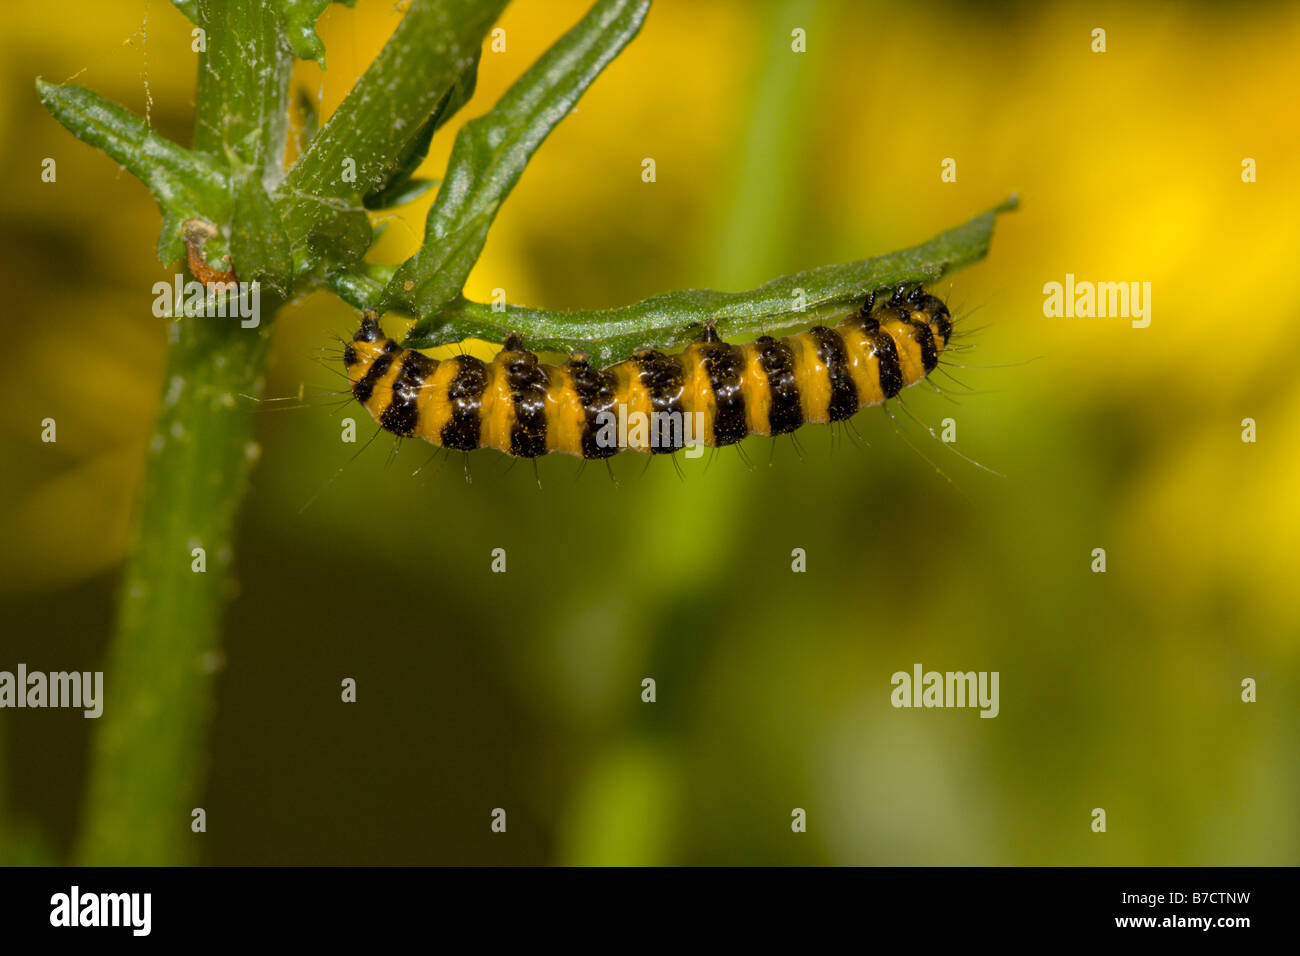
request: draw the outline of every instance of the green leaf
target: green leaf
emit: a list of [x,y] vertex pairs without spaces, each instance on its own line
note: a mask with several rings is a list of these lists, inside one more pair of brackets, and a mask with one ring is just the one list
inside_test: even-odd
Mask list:
[[58,86],[37,78],[36,85],[43,105],[60,123],[81,140],[101,150],[138,178],[152,193],[162,211],[163,223],[158,244],[158,257],[165,265],[179,259],[185,251],[180,228],[185,220],[198,217],[218,225],[228,220],[231,205],[226,174],[209,156],[186,149],[158,135],[144,120],[93,92],[77,86]]
[[439,180],[423,180],[425,187],[413,191],[409,186],[415,173],[426,158],[433,135],[469,101],[475,91],[479,58],[476,54],[471,65],[446,93],[420,131],[403,152],[396,169],[383,185],[365,196],[363,205],[372,210],[388,208],[414,199]]
[[[315,23],[325,9],[333,0],[274,0],[282,21],[285,36],[295,56],[300,59],[316,61],[321,67],[325,68],[324,45],[315,31]],[[357,0],[337,0],[352,8]]]
[[358,269],[339,269],[330,272],[327,277],[327,284],[334,293],[355,308],[365,311],[376,309],[384,288],[391,277],[394,267],[364,264]]
[[495,211],[514,186],[535,151],[600,73],[638,32],[649,8],[649,0],[599,0],[575,27],[557,41],[506,93],[490,112],[466,124],[457,136],[442,187],[427,218],[423,248],[400,267],[385,292],[384,308],[403,308],[421,318],[430,316],[458,295],[481,250]]
[[348,266],[360,261],[372,243],[374,237],[371,222],[363,210],[353,208],[321,222],[308,237],[307,242],[310,256],[313,260],[330,263],[331,267]]
[[398,268],[384,292],[380,307],[381,312],[387,310],[391,301],[397,296],[418,298],[443,303],[450,302],[460,294],[464,279],[479,257],[496,213],[496,207],[492,206],[473,219],[457,226],[436,244],[424,250],[421,265],[426,278],[420,279],[412,278],[413,273],[406,269],[406,264]]
[[913,248],[848,264],[827,266],[774,279],[747,293],[692,290],[672,292],[621,308],[580,312],[556,312],[509,306],[501,313],[489,305],[458,298],[431,321],[413,326],[403,346],[424,349],[474,338],[500,342],[510,332],[520,332],[533,350],[563,352],[582,350],[601,366],[625,359],[643,345],[669,350],[697,339],[706,320],[715,320],[720,336],[734,341],[758,334],[815,324],[859,305],[867,293],[901,284],[928,283],[986,256],[997,214],[1016,209],[1017,200],[1014,196],[998,206]]
[[198,0],[172,0],[173,5],[188,19],[197,25],[199,16],[198,7]]
[[[321,235],[320,224],[348,210],[362,210],[362,197],[386,186],[409,158],[411,144],[424,133],[427,120],[477,58],[484,37],[508,0],[415,0],[387,44],[291,168],[276,190],[298,270],[312,269],[329,250],[308,242],[308,237]],[[355,179],[344,179],[345,159],[355,166]]]
[[442,179],[417,177],[408,180],[399,187],[391,187],[379,194],[366,197],[363,204],[369,211],[378,211],[388,209],[414,201],[434,187],[441,183]]

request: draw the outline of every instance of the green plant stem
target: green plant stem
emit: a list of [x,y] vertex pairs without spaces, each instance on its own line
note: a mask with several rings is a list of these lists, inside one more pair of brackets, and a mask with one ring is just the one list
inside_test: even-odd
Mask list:
[[271,4],[255,0],[199,0],[197,7],[198,25],[206,31],[207,50],[200,59],[196,103],[194,149],[214,154],[232,164],[265,170],[273,186],[283,171],[288,118],[288,80],[292,65],[290,50],[280,39],[281,20]]
[[[258,397],[269,336],[262,330],[243,329],[232,319],[202,318],[177,321],[179,340],[171,346],[143,497],[138,542],[127,568],[115,634],[105,666],[105,706],[97,728],[79,862],[96,865],[159,865],[180,862],[194,855],[189,816],[202,783],[204,730],[210,708],[212,674],[219,659],[220,610],[229,588],[233,526],[255,456],[252,433],[256,403],[245,396]],[[193,571],[195,547],[205,552],[206,571]]]
[[[212,677],[218,663],[222,603],[228,594],[233,551],[232,531],[255,457],[252,432],[273,317],[281,302],[263,290],[258,328],[244,328],[232,318],[186,318],[173,325],[160,412],[145,481],[136,546],[127,565],[116,629],[105,663],[104,711],[97,727],[78,861],[98,865],[161,865],[191,860],[197,848],[190,824],[205,768],[204,731],[211,705]],[[278,177],[283,153],[285,97],[290,62],[274,15],[258,0],[200,0],[195,13],[207,32],[207,50],[200,59],[194,148],[227,163],[234,172],[236,265],[242,279],[277,273],[274,243],[238,240],[260,228],[258,221],[241,221],[241,207],[257,218],[266,215],[261,184]],[[203,549],[204,570],[195,570],[195,549]]]

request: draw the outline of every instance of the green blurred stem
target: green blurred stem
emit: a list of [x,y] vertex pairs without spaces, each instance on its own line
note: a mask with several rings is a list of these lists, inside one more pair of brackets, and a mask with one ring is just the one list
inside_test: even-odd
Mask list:
[[[263,292],[259,327],[247,328],[231,318],[186,319],[175,324],[141,507],[137,544],[127,565],[117,624],[105,666],[104,711],[96,729],[78,862],[105,865],[175,864],[193,857],[197,842],[189,824],[202,784],[205,727],[210,710],[223,600],[229,594],[233,528],[255,456],[252,435],[256,398],[261,395],[271,321],[280,303]],[[275,179],[282,163],[285,101],[290,60],[280,41],[278,21],[259,0],[200,0],[195,11],[207,34],[207,51],[200,59],[194,147],[239,168]],[[235,264],[242,278],[274,272],[274,264],[254,259],[261,246],[251,244],[247,258]],[[194,571],[195,548],[203,548],[207,570]]]
[[[222,603],[229,592],[233,527],[255,456],[252,431],[256,403],[242,396],[260,396],[269,335],[263,330],[243,329],[235,319],[206,318],[177,321],[179,340],[170,347],[162,407],[154,437],[142,505],[138,544],[128,564],[116,631],[105,666],[105,707],[97,729],[79,862],[96,865],[171,865],[193,856],[197,838],[190,832],[190,815],[203,781],[205,734],[218,649]],[[206,572],[192,571],[194,548],[205,550]]]
[[734,148],[730,190],[719,223],[712,274],[722,288],[744,287],[780,270],[784,256],[798,251],[788,237],[801,234],[800,214],[809,192],[789,187],[790,183],[814,181],[801,166],[815,139],[813,127],[815,113],[806,104],[818,102],[817,77],[820,58],[792,51],[791,28],[801,27],[816,46],[828,42],[836,8],[818,0],[781,0],[759,7],[764,18],[755,63],[745,127]]

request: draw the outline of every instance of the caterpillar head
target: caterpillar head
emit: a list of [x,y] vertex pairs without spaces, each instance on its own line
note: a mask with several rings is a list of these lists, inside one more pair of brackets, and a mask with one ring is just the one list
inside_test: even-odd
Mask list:
[[919,285],[913,286],[900,285],[894,289],[887,302],[882,306],[875,304],[878,300],[876,292],[868,296],[862,311],[864,316],[869,315],[879,321],[885,321],[891,314],[897,318],[914,322],[924,322],[929,325],[934,337],[940,348],[946,346],[951,335],[953,324],[950,311],[942,300],[926,291]]
[[353,342],[363,342],[372,343],[381,340],[385,337],[379,325],[377,312],[367,311],[363,313],[360,329],[353,335]]
[[950,311],[944,302],[936,296],[926,292],[919,285],[902,297],[900,304],[912,313],[911,318],[927,322],[931,327],[937,341],[946,345],[953,329],[953,324]]
[[380,356],[389,353],[400,351],[398,343],[386,336],[379,325],[377,313],[369,311],[363,314],[361,326],[344,349],[344,364],[355,395],[357,386],[365,379],[366,374]]

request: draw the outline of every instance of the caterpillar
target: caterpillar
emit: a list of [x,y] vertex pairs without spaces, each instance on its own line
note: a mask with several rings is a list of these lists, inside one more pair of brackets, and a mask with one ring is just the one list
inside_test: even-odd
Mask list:
[[[611,367],[595,368],[579,353],[560,366],[544,364],[512,333],[490,364],[467,354],[440,361],[401,346],[382,332],[376,313],[367,312],[343,357],[352,393],[382,428],[399,436],[414,436],[445,448],[467,451],[486,446],[523,459],[557,452],[589,459],[606,459],[625,449],[660,454],[698,445],[725,447],[752,434],[778,436],[807,424],[845,421],[863,407],[879,404],[925,378],[936,367],[954,326],[945,302],[918,287],[897,289],[880,305],[875,292],[834,327],[819,326],[782,338],[764,336],[742,346],[723,343],[711,323],[700,339],[673,356],[646,347]],[[642,427],[625,427],[630,419]]]

